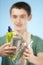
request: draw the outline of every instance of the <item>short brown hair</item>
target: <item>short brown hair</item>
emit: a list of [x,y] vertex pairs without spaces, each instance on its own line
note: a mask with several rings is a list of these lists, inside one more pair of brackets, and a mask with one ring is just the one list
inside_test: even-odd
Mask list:
[[25,10],[26,10],[27,14],[30,15],[31,13],[31,9],[30,5],[25,2],[18,2],[14,3],[10,9],[10,15],[13,8],[15,8],[21,9],[21,8]]

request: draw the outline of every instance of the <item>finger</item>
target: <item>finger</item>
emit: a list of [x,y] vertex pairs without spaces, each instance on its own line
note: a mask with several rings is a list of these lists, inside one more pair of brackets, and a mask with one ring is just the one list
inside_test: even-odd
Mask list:
[[6,54],[10,54],[15,52],[14,51],[5,51]]
[[12,50],[14,49],[15,51],[16,47],[15,46],[12,46],[8,48]]
[[28,60],[28,57],[27,57],[23,55],[23,59]]
[[5,43],[7,44],[2,45],[3,48],[7,46],[10,46],[10,44]]
[[27,48],[26,47],[24,52],[31,54],[31,50],[30,50]]
[[25,51],[27,53],[29,53],[29,49],[26,48]]
[[14,53],[9,53],[9,56],[14,56]]
[[6,47],[4,50],[8,51],[9,50],[10,51],[11,50],[15,51],[16,49],[16,47],[14,46],[10,47]]
[[26,57],[29,57],[29,54],[25,52],[22,54]]
[[10,53],[6,52],[5,53],[3,56],[14,56],[14,51],[13,53],[11,52],[12,53],[8,52]]
[[1,56],[9,56],[9,54],[6,54],[6,53]]

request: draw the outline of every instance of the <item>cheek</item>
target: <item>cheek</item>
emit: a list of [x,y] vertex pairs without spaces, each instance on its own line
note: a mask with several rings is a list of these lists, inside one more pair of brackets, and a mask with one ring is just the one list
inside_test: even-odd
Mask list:
[[11,17],[11,21],[14,22],[16,20],[12,15]]
[[16,19],[12,18],[12,20],[11,20],[14,25],[16,23]]
[[26,28],[27,27],[27,23],[24,21],[23,25],[22,23],[22,28]]
[[15,22],[15,19],[12,18],[12,22]]
[[28,20],[26,17],[23,21],[23,22],[26,26]]
[[27,24],[27,20],[25,20],[24,22],[23,20],[23,25],[26,26]]

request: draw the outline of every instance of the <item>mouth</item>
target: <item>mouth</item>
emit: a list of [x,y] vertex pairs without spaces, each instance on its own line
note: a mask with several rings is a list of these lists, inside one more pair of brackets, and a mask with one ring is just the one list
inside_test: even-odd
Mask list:
[[21,24],[16,24],[17,27],[21,27],[23,25]]

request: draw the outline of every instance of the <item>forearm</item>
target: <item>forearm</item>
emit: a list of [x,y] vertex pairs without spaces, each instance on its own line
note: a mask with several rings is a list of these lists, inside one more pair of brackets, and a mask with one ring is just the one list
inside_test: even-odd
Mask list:
[[32,63],[35,65],[43,65],[43,58],[41,57],[34,56]]

